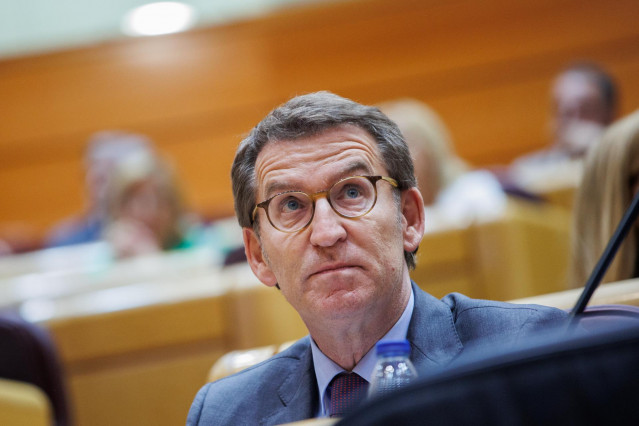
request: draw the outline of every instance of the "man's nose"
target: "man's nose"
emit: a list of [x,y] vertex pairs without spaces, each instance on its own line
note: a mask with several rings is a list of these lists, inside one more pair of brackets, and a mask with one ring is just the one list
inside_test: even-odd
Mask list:
[[326,198],[321,198],[316,201],[314,216],[310,226],[311,230],[310,242],[314,245],[324,247],[329,247],[346,238],[346,231],[343,225],[343,219],[332,208]]

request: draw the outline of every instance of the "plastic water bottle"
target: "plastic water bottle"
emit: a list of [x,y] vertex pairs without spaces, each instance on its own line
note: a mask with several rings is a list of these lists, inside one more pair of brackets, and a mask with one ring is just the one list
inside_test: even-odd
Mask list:
[[404,386],[413,381],[417,378],[417,373],[409,357],[410,353],[410,343],[406,340],[398,341],[384,341],[378,342],[376,346],[377,362],[372,375],[368,393],[369,396],[377,396],[386,394]]

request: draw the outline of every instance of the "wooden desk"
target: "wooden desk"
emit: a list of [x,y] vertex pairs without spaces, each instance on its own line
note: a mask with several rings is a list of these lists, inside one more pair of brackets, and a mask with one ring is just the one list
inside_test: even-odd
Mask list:
[[410,275],[420,287],[437,297],[441,297],[450,292],[460,292],[474,298],[506,300],[558,291],[566,288],[565,277],[569,256],[570,214],[565,209],[549,204],[510,200],[507,207],[499,217],[460,228],[448,228],[426,234],[419,247],[417,268]]
[[69,382],[70,396],[77,425],[166,425],[183,424],[195,393],[205,382],[209,369],[221,355],[235,349],[260,346],[268,342],[285,342],[308,334],[303,323],[278,290],[262,286],[245,263],[223,270],[183,279],[170,276],[133,284],[120,285],[25,302],[21,305],[23,314],[44,323],[52,333],[60,352]]
[[110,255],[106,243],[96,242],[98,243],[81,244],[62,247],[45,249],[27,253],[13,255],[5,257],[0,257],[0,279],[4,279],[28,274],[52,272],[57,271],[67,271],[88,272],[105,261]]
[[554,292],[566,289],[566,274],[569,262],[570,250],[571,214],[564,209],[550,204],[539,204],[522,201],[516,201],[510,203],[503,217],[497,220],[474,226],[475,240],[475,264],[479,266],[479,274],[484,284],[486,299],[506,300]]
[[51,332],[59,349],[69,383],[70,397],[77,425],[168,425],[183,424],[195,393],[202,385],[212,363],[223,354],[232,349],[228,325],[228,284],[220,273],[191,280],[144,283],[80,294],[50,300],[51,316],[45,323]]
[[[601,284],[594,293],[588,305],[620,304],[627,305],[639,306],[639,278],[611,283]],[[569,309],[573,308],[582,292],[584,288],[577,288],[553,293],[512,300],[513,303],[530,304],[538,304],[556,307],[562,309]]]
[[14,273],[27,267],[32,268],[25,273],[0,279],[0,307],[18,307],[22,302],[44,299],[58,298],[136,283],[161,279],[178,281],[214,272],[219,269],[215,251],[205,247],[155,254],[114,262],[104,246],[97,243],[69,248],[51,249],[19,256],[3,259],[5,270],[14,265]]

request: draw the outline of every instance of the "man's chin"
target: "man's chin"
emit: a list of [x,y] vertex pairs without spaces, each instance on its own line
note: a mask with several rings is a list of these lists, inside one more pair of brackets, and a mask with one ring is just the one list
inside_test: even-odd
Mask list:
[[318,302],[319,304],[318,308],[323,318],[332,319],[351,318],[359,312],[365,310],[369,303],[367,295],[361,288],[356,289],[348,288],[343,288],[334,290],[325,294]]

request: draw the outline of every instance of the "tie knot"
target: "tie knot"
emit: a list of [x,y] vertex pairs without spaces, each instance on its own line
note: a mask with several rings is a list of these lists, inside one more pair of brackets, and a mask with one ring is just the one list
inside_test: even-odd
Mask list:
[[360,402],[366,397],[368,382],[356,373],[347,373],[343,372],[334,377],[329,386],[330,392],[330,413],[331,417],[342,417],[354,408]]

